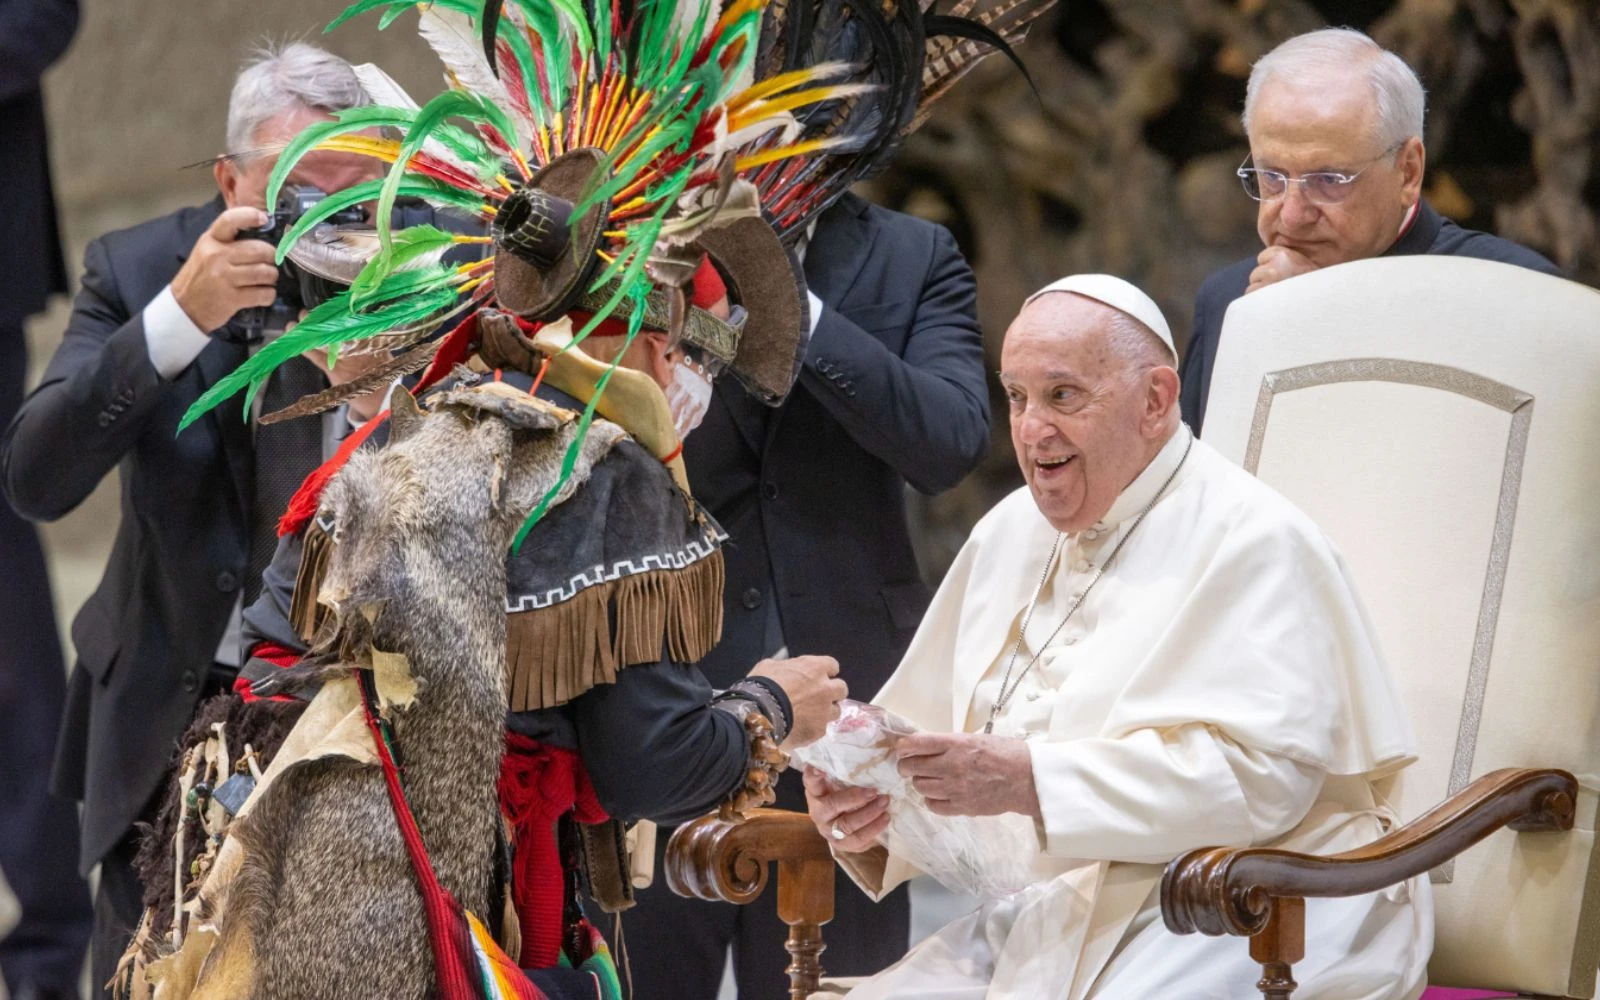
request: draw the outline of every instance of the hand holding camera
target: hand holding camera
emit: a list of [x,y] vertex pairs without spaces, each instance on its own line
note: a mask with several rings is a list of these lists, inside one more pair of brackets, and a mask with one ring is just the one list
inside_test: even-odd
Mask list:
[[277,269],[274,265],[275,249],[271,244],[259,240],[238,238],[241,231],[264,225],[267,220],[266,213],[254,207],[240,206],[223,211],[196,243],[171,285],[174,299],[199,329],[209,333],[223,326],[241,309],[270,306],[277,297]]

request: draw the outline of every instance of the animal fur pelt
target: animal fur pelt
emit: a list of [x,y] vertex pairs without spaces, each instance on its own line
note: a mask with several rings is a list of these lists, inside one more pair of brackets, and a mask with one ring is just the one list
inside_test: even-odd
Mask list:
[[[214,727],[220,724],[234,758],[239,758],[247,746],[255,752],[258,766],[265,770],[304,709],[305,702],[246,701],[230,693],[216,696],[202,703],[180,741],[167,776],[165,795],[152,822],[141,826],[140,843],[134,866],[145,888],[143,903],[148,916],[150,936],[154,939],[166,938],[171,928],[174,902],[175,840],[180,824],[186,827],[186,849],[181,863],[187,872],[205,851],[208,836],[197,816],[184,817],[184,792],[179,783],[192,749],[215,737]],[[154,941],[148,945],[153,955]]]
[[[502,414],[501,400],[460,391],[424,415],[401,389],[388,447],[357,453],[327,488],[321,511],[340,543],[331,548],[319,595],[333,615],[325,648],[341,655],[300,725],[321,727],[321,738],[308,748],[298,725],[284,746],[285,765],[248,804],[231,827],[217,865],[227,883],[202,898],[200,918],[180,951],[151,971],[159,998],[309,1000],[333,996],[425,1000],[435,993],[435,971],[422,900],[348,675],[351,670],[370,670],[404,770],[404,792],[440,884],[468,910],[485,917],[493,905],[501,819],[496,786],[504,744],[505,554],[525,513],[551,489],[577,428],[570,412]],[[621,435],[598,424],[586,437],[568,495]]]

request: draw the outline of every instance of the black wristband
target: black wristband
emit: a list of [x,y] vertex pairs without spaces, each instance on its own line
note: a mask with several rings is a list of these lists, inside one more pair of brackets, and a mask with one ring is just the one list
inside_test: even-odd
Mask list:
[[781,703],[768,685],[750,682],[759,679],[747,678],[736,682],[729,689],[716,693],[711,702],[713,708],[723,708],[742,718],[745,711],[735,711],[728,706],[728,702],[738,702],[753,707],[754,711],[766,717],[773,727],[774,742],[780,744],[786,739],[791,725],[787,697]]
[[793,722],[793,710],[792,703],[782,685],[770,677],[760,676],[749,676],[736,682],[732,687],[736,689],[746,685],[755,685],[763,689],[771,699],[777,711],[773,721],[776,729],[780,736],[777,742],[782,743],[792,728]]

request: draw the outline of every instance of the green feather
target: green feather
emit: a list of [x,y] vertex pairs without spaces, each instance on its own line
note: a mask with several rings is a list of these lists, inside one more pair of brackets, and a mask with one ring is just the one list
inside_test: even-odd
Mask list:
[[481,13],[481,3],[470,0],[358,0],[327,25],[323,32],[330,32],[350,20],[363,14],[382,7],[388,7],[380,21],[379,30],[386,28],[405,11],[431,5],[471,15]]
[[[689,69],[689,64],[699,46],[699,40],[704,33],[710,7],[708,0],[699,0],[699,8],[691,31],[684,36],[675,31],[673,42],[678,51],[669,66],[662,88],[666,90],[675,89]],[[675,30],[677,26],[675,18],[672,25]]]
[[586,62],[594,47],[594,39],[581,0],[548,0],[551,4],[569,23],[575,39],[580,64]]
[[[298,240],[307,232],[332,214],[345,208],[372,200],[380,195],[384,180],[380,179],[362,183],[329,195],[305,213],[285,235],[277,250],[277,260],[280,264]],[[436,205],[443,205],[473,211],[483,204],[482,196],[427,177],[408,176],[401,182],[399,195],[424,199]]]
[[410,227],[394,235],[390,250],[376,253],[350,285],[351,300],[354,308],[359,309],[369,304],[373,295],[379,291],[382,284],[391,274],[411,262],[432,252],[448,250],[455,242],[454,234],[440,230],[431,225],[423,224]]
[[[246,420],[249,412],[249,402],[277,365],[308,350],[347,341],[364,339],[388,331],[414,325],[455,304],[458,297],[453,287],[447,284],[453,277],[453,268],[441,267],[427,276],[436,288],[416,294],[410,301],[397,302],[365,313],[351,310],[349,292],[342,292],[311,310],[301,323],[263,347],[237,368],[215,384],[188,408],[179,425],[180,432],[204,414],[243,389],[247,390]],[[393,283],[414,292],[424,284],[411,272],[403,272],[404,282]],[[394,298],[387,288],[381,297]]]
[[513,0],[515,7],[522,15],[529,30],[537,35],[543,50],[545,72],[543,77],[550,94],[550,110],[553,115],[564,109],[568,82],[563,72],[567,62],[560,18],[547,0]]
[[324,28],[324,33],[331,32],[348,21],[372,10],[382,7],[398,7],[405,9],[414,6],[423,0],[358,0],[348,7]]
[[381,189],[375,214],[375,220],[380,242],[385,250],[390,249],[391,237],[390,223],[394,203],[406,174],[408,162],[421,149],[431,133],[438,131],[448,117],[458,117],[475,122],[487,122],[507,137],[516,137],[516,131],[505,112],[492,102],[466,91],[448,90],[436,96],[419,110]]
[[506,41],[518,66],[524,92],[537,124],[548,126],[551,112],[545,105],[539,83],[531,43],[527,34],[516,24],[509,19],[502,19],[499,26],[499,37]]
[[307,127],[294,137],[280,155],[269,178],[266,199],[267,205],[274,205],[281,186],[302,157],[320,142],[331,137],[372,127],[408,127],[415,119],[416,112],[406,109],[364,106],[341,111],[334,121],[318,122]]

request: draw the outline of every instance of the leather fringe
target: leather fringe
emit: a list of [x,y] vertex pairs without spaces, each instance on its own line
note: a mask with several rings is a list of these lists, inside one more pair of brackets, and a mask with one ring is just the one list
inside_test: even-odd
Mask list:
[[637,664],[658,662],[664,650],[673,661],[692,664],[704,658],[722,637],[724,566],[720,550],[682,570],[663,570],[631,575],[582,590],[572,599],[552,607],[507,615],[507,675],[510,710],[526,711],[562,705],[599,684],[615,682],[618,669]]
[[308,643],[312,642],[328,613],[328,609],[318,604],[317,597],[333,551],[332,541],[316,523],[312,522],[306,529],[303,537],[302,552],[289,612],[289,623],[298,635]]
[[[664,649],[674,662],[695,663],[707,656],[720,640],[723,626],[724,561],[720,550],[681,570],[661,570],[632,575],[584,589],[569,601],[547,608],[507,615],[507,682],[510,711],[528,711],[565,704],[598,684],[614,683],[618,669],[637,664],[658,662]],[[334,548],[331,540],[314,522],[307,527],[290,610],[290,624],[306,642],[313,642],[329,612],[316,598]]]

